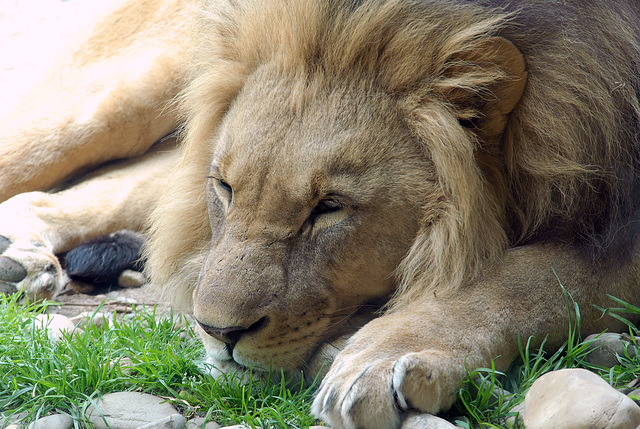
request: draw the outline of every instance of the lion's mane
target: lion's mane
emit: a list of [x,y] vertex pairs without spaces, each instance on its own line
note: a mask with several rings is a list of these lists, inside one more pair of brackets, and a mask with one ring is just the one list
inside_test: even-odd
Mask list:
[[[492,6],[491,2],[340,0],[259,0],[215,2],[202,15],[188,69],[190,82],[178,101],[184,119],[183,156],[151,221],[151,239],[147,254],[153,284],[160,285],[175,302],[190,307],[191,296],[211,235],[203,189],[219,124],[249,75],[263,64],[276,65],[280,73],[298,78],[300,97],[314,97],[305,87],[308,77],[322,73],[328,86],[350,80],[366,81],[395,97],[404,109],[406,122],[433,161],[444,198],[423,216],[422,228],[398,271],[397,304],[427,292],[445,293],[472,279],[482,264],[498,257],[506,248],[553,238],[580,245],[594,262],[613,254],[620,260],[627,254],[635,233],[640,187],[638,181],[640,118],[638,68],[638,35],[629,30],[636,27],[598,7],[598,2],[554,2],[532,1],[517,9]],[[488,37],[501,36],[511,41],[525,55],[527,76],[526,89],[501,133],[492,133],[492,119],[485,109],[497,95],[495,89],[509,79],[498,65],[481,60],[469,60]],[[444,110],[429,109],[436,101]]]

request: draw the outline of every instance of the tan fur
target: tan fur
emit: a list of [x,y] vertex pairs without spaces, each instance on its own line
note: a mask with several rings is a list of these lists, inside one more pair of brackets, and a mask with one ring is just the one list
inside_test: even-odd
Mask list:
[[[95,105],[97,109],[34,109],[52,96],[30,98],[20,112],[36,112],[9,129],[18,143],[1,148],[0,169],[13,178],[2,195],[47,187],[95,163],[140,152],[180,123],[181,159],[172,169],[149,222],[148,271],[153,283],[177,306],[192,312],[198,320],[209,363],[216,365],[216,374],[247,368],[283,368],[288,374],[325,375],[312,409],[335,428],[397,428],[408,408],[433,413],[450,407],[467,368],[489,365],[493,358],[501,369],[517,356],[517,337],[548,337],[551,345],[564,341],[568,316],[561,284],[581,306],[585,332],[615,327],[615,321],[600,317],[591,304],[607,305],[606,293],[637,304],[640,298],[636,226],[640,209],[640,119],[638,58],[640,10],[633,1],[600,2],[533,0],[494,8],[474,2],[390,0],[283,0],[163,2],[131,2],[101,25],[87,44],[95,55],[76,54],[65,66],[73,77],[96,69],[122,70],[121,64],[146,52],[149,63],[103,98],[72,90],[68,106]],[[75,216],[55,207],[52,222],[36,209],[26,230],[14,235],[0,229],[0,235],[32,240],[51,223],[54,234]],[[13,245],[4,253],[27,267],[36,289],[50,284],[18,252]],[[70,86],[57,74],[43,85],[58,95]],[[109,87],[114,75],[106,73],[89,82],[91,87]],[[155,195],[134,212],[144,214],[155,203]],[[9,200],[0,206],[0,214],[17,212]],[[47,136],[44,151],[32,160],[43,134]],[[55,260],[51,244],[37,256]],[[22,136],[20,131],[40,121],[44,126]],[[74,234],[61,234],[60,247],[73,241]],[[384,309],[365,325],[354,320],[368,320],[379,305]],[[105,229],[101,220],[84,237]],[[39,205],[39,198],[26,198],[28,207]],[[89,127],[75,116],[89,118]],[[97,207],[105,202],[91,196]]]
[[[178,1],[149,0],[141,2],[118,1],[111,12],[98,24],[89,38],[73,44],[70,52],[59,59],[13,111],[0,122],[4,135],[0,153],[0,172],[11,179],[0,181],[0,202],[18,193],[33,190],[47,190],[60,184],[62,180],[76,177],[90,168],[115,159],[128,158],[143,154],[159,139],[172,131],[176,125],[174,115],[166,110],[167,104],[176,94],[181,86],[182,68],[178,66],[184,55],[183,45],[189,38],[195,6],[194,2]],[[173,28],[169,33],[165,27]]]
[[[515,356],[515,333],[539,334],[550,332],[562,339],[566,315],[554,268],[583,303],[601,300],[596,293],[613,256],[612,236],[591,242],[589,235],[599,228],[624,226],[627,208],[611,209],[611,202],[627,205],[618,171],[636,164],[628,131],[620,127],[619,111],[640,112],[631,84],[615,85],[633,77],[622,51],[606,50],[614,65],[598,60],[588,44],[566,45],[570,42],[558,37],[544,46],[531,45],[532,34],[520,34],[513,14],[439,2],[422,7],[403,1],[367,2],[351,10],[342,3],[275,0],[213,5],[200,22],[197,43],[189,64],[189,84],[179,99],[185,124],[183,161],[152,220],[152,239],[148,254],[153,279],[211,330],[229,327],[251,328],[230,353],[220,342],[205,336],[211,361],[220,365],[273,365],[290,369],[299,367],[347,313],[368,301],[394,295],[386,315],[361,329],[332,367],[313,409],[337,427],[391,427],[398,423],[392,398],[387,396],[388,380],[404,406],[435,412],[450,405],[457,381],[464,375],[463,355],[473,367],[501,355],[504,363]],[[341,188],[347,194],[378,195],[380,207],[348,205],[347,219],[360,211],[376,214],[358,224],[356,246],[350,236],[327,251],[332,253],[318,266],[313,252],[308,254],[296,244],[306,239],[304,221],[318,197],[312,192],[315,174],[329,168],[324,160],[344,158],[346,152],[361,163],[352,173],[348,163],[330,165],[360,183],[358,189]],[[517,263],[538,267],[540,279],[525,269],[511,286],[497,273],[514,246],[524,246]],[[637,43],[622,20],[598,9],[589,12],[619,30],[621,43]],[[637,271],[627,267],[609,289],[629,298],[629,279],[637,279]],[[338,146],[341,114],[351,119],[356,138]],[[555,234],[557,246],[544,249],[559,260],[543,258],[536,244]],[[604,267],[585,277],[569,268],[604,263]],[[412,385],[426,372],[438,371],[432,386]],[[308,275],[291,280],[292,260],[301,262]],[[316,230],[317,234],[347,228],[338,219]],[[528,315],[539,323],[522,317],[531,301],[546,303]],[[395,241],[389,244],[389,227],[404,224]],[[233,196],[211,182],[220,179],[232,185]],[[201,191],[204,176],[211,176],[207,203]],[[383,204],[390,186],[397,194],[390,207]],[[596,210],[608,211],[610,218],[597,225]],[[502,306],[522,308],[522,314],[501,311]],[[488,313],[485,319],[470,312],[478,306]],[[360,260],[383,269],[368,272]],[[302,124],[304,133],[289,129],[291,123]],[[387,167],[384,173],[376,167],[382,158]],[[584,208],[599,200],[593,213]],[[401,169],[390,160],[403,159]],[[599,32],[592,43],[603,43]],[[462,340],[465,330],[474,340]],[[389,156],[387,140],[395,152]]]
[[[285,5],[276,1],[262,4],[249,16],[234,17],[233,13],[252,13],[252,7],[215,11],[201,23],[202,28],[198,34],[199,44],[190,63],[192,79],[180,98],[187,126],[185,138],[187,152],[171,189],[164,197],[170,202],[196,187],[208,170],[212,147],[210,141],[216,125],[227,106],[241,88],[245,79],[261,65],[271,63],[281,73],[299,74],[301,86],[306,77],[313,74],[313,66],[324,67],[328,75],[335,75],[335,79],[367,80],[369,75],[378,74],[378,84],[384,92],[404,97],[400,108],[406,109],[410,119],[419,122],[420,110],[418,104],[435,88],[436,96],[443,98],[463,85],[468,85],[472,91],[490,91],[497,81],[521,78],[505,76],[503,70],[470,67],[466,76],[443,77],[435,82],[433,76],[469,55],[482,43],[477,37],[494,34],[498,29],[502,17],[489,17],[476,23],[462,14],[456,24],[461,31],[449,40],[429,40],[433,34],[447,35],[439,25],[446,26],[450,22],[441,20],[437,10],[432,15],[416,17],[391,2],[380,8],[364,8],[343,21],[336,19],[336,29],[326,29],[323,25],[333,11],[331,4],[292,3]],[[425,250],[416,250],[415,262],[404,268],[407,277],[417,272],[444,288],[453,287],[461,282],[467,270],[473,269],[481,253],[500,251],[507,245],[501,225],[485,225],[484,220],[472,215],[478,205],[486,205],[480,198],[487,197],[477,190],[482,187],[482,177],[469,178],[470,183],[451,183],[458,188],[447,191],[459,196],[461,209],[469,212],[456,217],[461,224],[445,226],[440,239],[435,239],[430,255],[439,255],[437,260],[421,257]],[[151,243],[162,247],[148,251],[159,284],[172,284],[166,289],[180,297],[190,297],[182,289],[192,283],[183,281],[185,272],[175,273],[175,284],[167,273],[172,273],[182,260],[193,260],[208,240],[208,221],[196,215],[203,212],[204,201],[202,197],[184,199],[190,202],[170,213],[159,211],[152,224],[159,237]],[[473,151],[474,140],[462,134],[462,140],[469,140],[465,155],[458,146],[443,150],[457,150],[460,154],[442,153],[439,167],[443,177],[461,177],[468,167],[477,169]],[[193,221],[185,229],[192,238],[176,239],[180,232],[164,226],[185,218],[186,212]],[[429,32],[418,37],[411,28],[401,28],[396,21],[401,19],[410,22],[430,24]],[[323,45],[340,47],[326,53],[318,65],[313,57]],[[358,50],[360,46],[369,45],[373,42],[384,47],[386,58],[378,59],[376,45],[365,51]],[[438,128],[443,128],[443,141],[456,140],[456,136],[446,135],[445,124],[451,117],[437,122]],[[469,244],[458,249],[447,245],[450,235],[453,241],[468,240]],[[300,87],[299,96],[311,99],[316,95],[308,88]],[[467,156],[466,165],[450,164],[454,158]],[[490,210],[494,213],[504,209],[496,200]],[[418,84],[425,86],[418,92],[412,90]],[[457,280],[444,279],[456,272]],[[476,112],[464,111],[461,115],[473,116]],[[430,263],[432,268],[413,266]],[[282,8],[291,11],[279,17]],[[291,102],[304,104],[305,98]],[[442,52],[432,53],[434,45]],[[451,251],[468,254],[448,255]],[[278,24],[266,24],[273,18]],[[195,248],[185,248],[187,242]],[[464,231],[465,237],[456,237]],[[457,125],[452,132],[459,132]],[[477,220],[478,225],[468,224]]]

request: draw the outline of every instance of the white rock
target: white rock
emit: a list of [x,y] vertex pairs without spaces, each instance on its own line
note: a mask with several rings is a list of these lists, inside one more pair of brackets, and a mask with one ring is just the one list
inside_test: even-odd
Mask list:
[[186,429],[219,429],[220,425],[216,422],[210,421],[205,424],[205,419],[202,417],[196,417],[196,418],[189,420],[186,425]]
[[158,421],[153,422],[139,427],[136,429],[185,429],[185,419],[182,415],[178,414],[174,414]]
[[457,427],[451,423],[441,418],[428,414],[423,414],[411,413],[404,421],[400,429],[456,429]]
[[174,407],[163,399],[152,395],[134,392],[118,392],[105,395],[97,403],[100,412],[92,405],[87,409],[86,416],[94,425],[96,429],[107,429],[106,421],[111,428],[126,429],[135,429],[153,423],[161,421],[178,413]]
[[39,419],[35,422],[31,423],[28,427],[28,429],[69,429],[73,428],[74,424],[73,420],[70,416],[62,414],[54,414]]
[[536,380],[525,397],[523,416],[524,425],[528,429],[579,429],[588,428],[611,429],[636,429],[640,424],[640,407],[629,398],[611,387],[605,381],[595,374],[583,369],[564,369],[548,373]]
[[49,333],[50,338],[56,341],[60,340],[62,338],[63,332],[82,333],[83,331],[74,324],[68,317],[57,314],[38,314],[34,320],[35,326],[40,329],[47,329]]

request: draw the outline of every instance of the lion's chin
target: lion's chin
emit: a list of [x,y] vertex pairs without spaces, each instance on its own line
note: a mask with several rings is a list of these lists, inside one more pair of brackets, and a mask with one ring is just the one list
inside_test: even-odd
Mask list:
[[313,378],[309,379],[305,376],[305,370],[299,369],[286,370],[279,368],[274,368],[266,369],[260,365],[243,365],[231,358],[221,361],[208,353],[200,367],[203,371],[210,374],[215,379],[224,378],[232,378],[237,382],[241,384],[246,384],[253,380],[262,380],[277,384],[283,377],[289,385],[298,384],[303,381],[305,385],[310,385],[314,380]]
[[[206,354],[203,364],[203,370],[211,374],[215,378],[232,376],[245,383],[251,379],[268,379],[275,382],[280,380],[283,376],[291,383],[298,383],[303,380],[305,385],[310,385],[315,382],[319,383],[326,374],[337,355],[346,345],[349,338],[360,328],[378,315],[374,310],[365,308],[357,312],[338,328],[329,339],[321,342],[312,349],[305,353],[291,353],[290,359],[286,359],[287,367],[269,362],[267,357],[262,361],[255,360],[240,352],[240,349],[236,348],[232,356],[224,343],[211,337],[196,324],[196,329],[203,343]],[[301,355],[306,355],[307,359],[299,360]],[[297,364],[291,363],[299,359]]]
[[[295,368],[291,369],[285,369],[265,363],[250,360],[246,358],[240,353],[234,353],[234,356],[230,355],[228,350],[225,344],[209,336],[196,324],[196,329],[203,343],[205,350],[205,358],[201,365],[201,369],[215,378],[226,377],[232,377],[241,383],[245,383],[252,379],[267,379],[278,382],[283,375],[288,380],[295,382],[301,381],[305,376],[302,369]],[[299,367],[305,367],[306,365],[303,361]]]

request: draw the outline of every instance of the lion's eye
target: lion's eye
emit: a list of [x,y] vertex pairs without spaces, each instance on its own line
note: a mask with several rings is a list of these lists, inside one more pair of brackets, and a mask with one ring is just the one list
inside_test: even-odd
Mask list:
[[229,193],[230,194],[232,193],[232,189],[230,185],[228,183],[221,179],[217,179],[219,185],[224,191]]
[[336,212],[342,208],[342,204],[336,200],[328,199],[324,199],[317,204],[312,211],[311,215],[314,216]]
[[212,176],[206,176],[210,179],[214,179],[213,180],[214,185],[218,188],[218,193],[222,192],[223,193],[227,194],[229,202],[230,203],[233,192],[232,188],[227,182],[222,179]]

